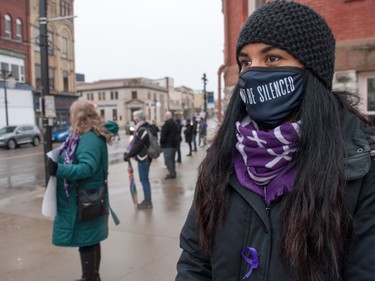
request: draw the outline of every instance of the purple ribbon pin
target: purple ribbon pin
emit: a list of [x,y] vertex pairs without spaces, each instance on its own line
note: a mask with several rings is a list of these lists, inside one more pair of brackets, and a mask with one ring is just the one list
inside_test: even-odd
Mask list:
[[[250,268],[249,270],[243,278],[242,278],[243,280],[248,278],[251,274],[253,270],[253,269],[257,268],[259,264],[258,260],[258,256],[257,252],[255,248],[247,247],[242,250],[241,254],[245,260],[250,266]],[[251,258],[249,257],[249,253],[251,254]]]

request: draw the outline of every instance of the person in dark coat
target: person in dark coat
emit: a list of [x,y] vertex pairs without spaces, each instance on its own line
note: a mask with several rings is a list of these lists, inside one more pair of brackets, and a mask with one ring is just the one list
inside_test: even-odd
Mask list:
[[196,138],[197,140],[198,127],[198,123],[195,116],[193,116],[192,121],[192,129],[191,127],[192,135],[192,142],[191,140],[192,144],[192,151],[196,152],[197,150],[197,143]]
[[165,113],[165,122],[163,125],[161,130],[160,143],[164,156],[165,163],[168,169],[168,173],[165,177],[165,179],[172,179],[176,178],[175,161],[175,156],[178,140],[178,129],[177,125],[173,119],[173,114],[169,111]]
[[374,280],[375,244],[375,178],[374,141],[366,134],[370,124],[356,108],[354,96],[346,92],[333,92],[332,88],[335,60],[335,40],[332,32],[325,20],[311,8],[293,1],[276,0],[268,2],[251,14],[239,33],[236,50],[236,56],[240,72],[238,82],[231,96],[223,122],[218,130],[204,159],[199,167],[194,200],[180,236],[181,255],[177,265],[177,281],[277,280],[300,281],[334,281]]
[[149,124],[146,120],[144,113],[140,110],[133,112],[133,118],[136,124],[136,127],[133,136],[134,136],[128,147],[128,151],[124,153],[124,161],[129,161],[130,157],[135,157],[137,162],[138,166],[139,179],[142,185],[144,195],[144,199],[141,203],[137,204],[137,209],[141,210],[153,208],[151,192],[151,187],[149,179],[149,173],[152,160],[147,153],[147,149],[150,145],[148,134],[152,132]]
[[179,163],[181,163],[181,146],[182,138],[181,134],[182,132],[182,128],[181,119],[179,118],[177,118],[175,122],[176,122],[178,130],[178,133],[177,140],[178,138],[176,151],[177,157],[176,162]]
[[[108,171],[108,160],[107,145],[116,131],[110,132],[105,127],[100,117],[97,113],[93,104],[84,100],[78,100],[72,104],[70,109],[72,130],[69,136],[59,149],[60,155],[58,163],[54,163],[50,158],[48,162],[49,175],[55,175],[57,180],[57,214],[54,219],[53,227],[52,242],[55,246],[74,247],[79,247],[82,270],[82,281],[87,280],[91,280],[100,281],[99,269],[101,257],[101,251],[100,242],[104,240],[108,237],[108,216],[102,216],[95,219],[79,222],[78,220],[77,197],[77,189],[89,189],[98,188],[104,184],[106,180]],[[107,193],[107,205],[109,204]]]
[[186,122],[184,132],[185,138],[185,142],[188,143],[189,147],[189,153],[185,156],[192,156],[192,145],[193,127],[192,127],[190,119],[187,119]]

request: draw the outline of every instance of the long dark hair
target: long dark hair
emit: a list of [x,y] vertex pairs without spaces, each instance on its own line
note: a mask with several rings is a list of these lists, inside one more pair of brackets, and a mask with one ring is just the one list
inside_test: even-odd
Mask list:
[[[321,82],[312,74],[308,72],[304,99],[298,112],[298,119],[302,120],[301,137],[296,158],[297,174],[293,189],[283,200],[280,221],[281,240],[280,245],[280,255],[283,262],[292,268],[298,280],[306,280],[317,281],[324,280],[326,276],[331,276],[333,280],[340,280],[342,259],[345,255],[348,241],[352,226],[352,219],[349,211],[344,168],[345,147],[341,127],[341,122],[345,109],[359,114],[353,107],[351,95],[347,93],[333,93],[325,88]],[[202,252],[206,255],[210,255],[217,223],[224,220],[228,207],[228,183],[233,171],[233,158],[235,151],[235,123],[246,111],[236,87],[230,100],[223,122],[216,135],[205,158],[199,166],[194,206],[197,218],[197,225]]]

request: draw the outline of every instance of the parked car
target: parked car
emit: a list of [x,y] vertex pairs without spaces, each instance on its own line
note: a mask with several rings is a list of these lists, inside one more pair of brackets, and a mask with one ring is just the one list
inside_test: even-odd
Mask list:
[[132,135],[134,133],[136,125],[134,122],[135,121],[128,121],[125,125],[125,133],[128,135]]
[[52,131],[52,141],[55,142],[64,142],[69,135],[71,131],[71,127],[67,128],[69,129],[58,130]]
[[41,138],[41,133],[39,129],[36,125],[18,125],[16,126],[7,126],[0,129],[0,147],[2,147],[10,149],[14,149],[18,146],[22,144],[31,144],[34,146],[39,146]]

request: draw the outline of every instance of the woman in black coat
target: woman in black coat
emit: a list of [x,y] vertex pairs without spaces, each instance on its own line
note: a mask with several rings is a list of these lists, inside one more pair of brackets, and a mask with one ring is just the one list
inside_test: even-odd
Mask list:
[[233,92],[223,121],[203,161],[199,167],[194,202],[180,236],[180,245],[183,250],[177,266],[177,281],[277,280],[300,281],[345,281],[374,280],[375,248],[375,162],[370,153],[373,141],[366,136],[368,124],[353,105],[353,97],[346,93],[332,91],[335,57],[335,40],[331,30],[323,18],[307,6],[291,1],[278,0],[269,2],[251,14],[239,34],[236,51],[236,56],[240,73],[238,82]]

